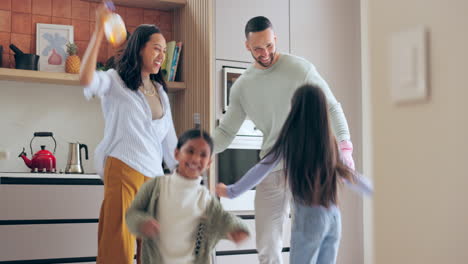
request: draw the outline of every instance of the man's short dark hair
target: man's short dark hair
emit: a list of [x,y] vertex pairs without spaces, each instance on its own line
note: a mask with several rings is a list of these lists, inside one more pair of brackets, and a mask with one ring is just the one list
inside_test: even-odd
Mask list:
[[245,37],[248,38],[248,34],[252,32],[258,32],[263,31],[269,28],[273,28],[273,26],[269,19],[263,16],[258,16],[250,19],[247,23],[245,27]]

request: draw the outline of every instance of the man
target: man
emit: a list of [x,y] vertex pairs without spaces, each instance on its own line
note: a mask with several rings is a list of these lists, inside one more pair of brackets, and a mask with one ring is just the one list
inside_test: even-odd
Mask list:
[[[293,94],[298,87],[306,83],[316,84],[323,89],[327,99],[333,129],[338,140],[343,158],[349,167],[354,168],[354,163],[352,157],[352,144],[346,119],[341,106],[332,93],[328,85],[322,78],[311,63],[302,58],[276,51],[276,43],[277,39],[271,23],[266,17],[258,16],[249,20],[245,28],[246,41],[245,46],[252,55],[254,62],[233,85],[230,96],[230,104],[225,116],[214,132],[215,152],[218,153],[226,149],[231,143],[247,115],[263,133],[263,144],[260,154],[262,158],[274,144],[290,109],[290,102]],[[255,201],[256,241],[260,264],[282,263],[281,251],[282,247],[282,229],[284,220],[289,211],[290,195],[285,187],[284,176],[281,163],[264,181],[257,186]]]

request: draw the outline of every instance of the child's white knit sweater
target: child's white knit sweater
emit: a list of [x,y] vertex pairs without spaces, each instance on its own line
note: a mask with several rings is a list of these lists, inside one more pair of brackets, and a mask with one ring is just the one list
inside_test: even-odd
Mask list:
[[[204,186],[200,185],[201,177],[195,180],[186,179],[175,172],[174,174],[155,178],[147,182],[141,187],[127,212],[126,219],[130,231],[143,239],[142,264],[162,263],[167,264],[204,264],[209,263],[210,252],[219,240],[226,237],[229,232],[238,231],[249,232],[246,226],[235,216],[223,210],[216,197],[212,196]],[[140,226],[145,220],[156,218],[160,225],[160,233],[155,237],[145,237],[139,231]]]
[[193,254],[195,245],[191,237],[193,232],[211,199],[211,196],[206,188],[201,185],[201,177],[195,180],[191,180],[181,176],[177,172],[172,175],[162,177],[160,183],[160,193],[156,215],[160,225],[160,233],[157,239],[160,252],[163,259],[163,263],[168,263],[179,264],[192,263],[194,258]]

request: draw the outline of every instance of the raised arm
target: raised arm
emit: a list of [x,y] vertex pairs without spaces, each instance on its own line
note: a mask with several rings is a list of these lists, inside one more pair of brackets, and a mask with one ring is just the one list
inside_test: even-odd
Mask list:
[[110,12],[104,4],[98,6],[96,12],[95,29],[83,57],[82,63],[80,69],[80,84],[84,86],[90,85],[93,79],[94,74],[96,67],[97,58],[101,43],[104,35],[103,20]]

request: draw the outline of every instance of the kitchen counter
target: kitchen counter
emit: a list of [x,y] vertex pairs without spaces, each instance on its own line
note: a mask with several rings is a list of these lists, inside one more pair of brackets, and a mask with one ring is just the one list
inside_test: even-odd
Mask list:
[[98,174],[27,173],[0,172],[0,245],[0,264],[5,263],[94,263],[97,245],[98,218],[104,192],[104,187]]
[[77,174],[55,173],[28,173],[23,172],[19,173],[13,172],[0,172],[0,184],[29,185],[103,185],[102,181],[99,175],[95,174]]

